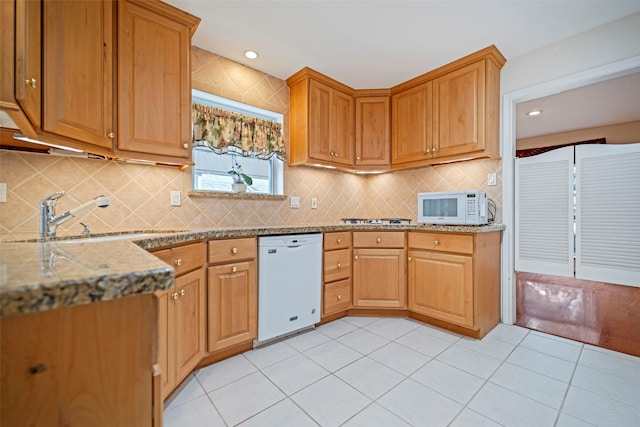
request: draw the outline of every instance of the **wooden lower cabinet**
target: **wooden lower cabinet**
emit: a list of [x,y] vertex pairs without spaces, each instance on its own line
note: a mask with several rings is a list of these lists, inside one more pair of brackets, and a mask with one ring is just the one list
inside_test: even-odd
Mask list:
[[255,236],[246,238],[212,240],[208,241],[208,302],[207,306],[208,314],[208,341],[207,350],[210,355],[219,355],[222,350],[230,349],[235,346],[244,345],[251,342],[257,338],[257,292],[257,240]]
[[351,279],[345,279],[338,281],[324,284],[323,297],[323,315],[326,316],[345,311],[351,307]]
[[158,387],[155,352],[157,301],[153,294],[141,294],[108,301],[61,308],[43,312],[10,316],[0,318],[0,367],[0,425],[4,427],[21,426],[86,426],[101,427],[124,426],[149,427],[162,425],[160,418],[162,401],[157,400],[159,393],[154,387]]
[[467,234],[408,232],[408,308],[410,312],[463,328],[461,332],[480,338],[490,331],[500,320],[500,249],[501,231]]
[[257,337],[257,294],[256,261],[252,261],[221,265],[208,268],[208,351],[213,352],[252,340]]
[[322,304],[322,318],[339,315],[346,312],[351,306],[352,295],[351,279],[352,275],[351,270],[351,231],[339,232],[324,233],[323,238],[323,281]]
[[159,328],[158,351],[158,360],[161,370],[162,397],[166,398],[191,372],[201,360],[205,353],[206,329],[206,289],[204,269],[204,247],[202,242],[188,245],[180,246],[155,252],[154,254],[169,264],[173,266],[176,277],[173,289],[167,291],[156,293],[158,300],[158,320]]
[[409,251],[408,276],[409,310],[442,320],[465,326],[473,326],[473,280],[472,271],[473,261],[471,256],[444,253],[421,251]]
[[353,307],[382,308],[406,308],[405,249],[388,249],[354,248],[353,277]]

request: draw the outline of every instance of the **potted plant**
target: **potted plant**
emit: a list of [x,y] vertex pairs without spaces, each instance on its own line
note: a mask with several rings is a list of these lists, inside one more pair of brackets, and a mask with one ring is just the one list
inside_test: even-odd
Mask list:
[[229,174],[233,177],[232,192],[245,192],[247,185],[252,185],[252,178],[244,173],[240,164],[238,164],[234,156],[233,162],[232,169],[227,172]]

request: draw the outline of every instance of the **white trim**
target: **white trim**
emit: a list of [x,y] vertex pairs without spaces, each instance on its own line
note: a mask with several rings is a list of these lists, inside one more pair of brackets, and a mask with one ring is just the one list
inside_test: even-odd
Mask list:
[[640,71],[640,55],[632,57],[537,85],[507,93],[502,96],[501,121],[501,154],[503,161],[503,221],[506,227],[503,236],[501,255],[502,266],[501,283],[501,322],[507,324],[513,324],[516,319],[515,288],[514,257],[514,180],[514,165],[516,138],[516,104],[522,102],[554,94],[568,90],[596,83]]

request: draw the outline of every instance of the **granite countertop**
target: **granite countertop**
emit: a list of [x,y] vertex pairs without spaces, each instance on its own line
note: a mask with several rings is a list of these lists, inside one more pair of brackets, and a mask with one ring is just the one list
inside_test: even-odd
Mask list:
[[209,239],[340,231],[421,231],[467,233],[479,233],[505,230],[503,224],[481,226],[454,226],[411,224],[324,224],[313,225],[214,228],[187,230],[151,230],[114,232],[101,235],[79,236],[65,236],[41,241],[34,236],[20,236],[4,235],[0,244],[0,317],[49,310],[73,305],[103,301],[138,294],[164,290],[173,288],[173,268],[146,251],[169,246]]
[[38,312],[74,305],[110,300],[132,295],[169,289],[173,286],[174,280],[173,268],[143,249],[126,240],[96,243],[83,242],[79,240],[40,243],[28,242],[4,243],[0,244],[0,316]]

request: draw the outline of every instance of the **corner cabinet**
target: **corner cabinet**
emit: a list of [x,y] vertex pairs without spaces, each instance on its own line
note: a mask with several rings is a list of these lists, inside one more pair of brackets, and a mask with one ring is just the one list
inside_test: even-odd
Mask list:
[[[383,170],[390,168],[390,128],[391,124],[390,109],[390,98],[387,91],[377,91],[385,94],[377,95],[364,95],[360,90],[355,97],[355,158],[354,165],[360,170],[374,169]],[[367,93],[376,91],[366,91]]]
[[480,338],[490,331],[499,321],[500,299],[500,245],[501,231],[483,233],[465,234],[414,232],[408,232],[408,311],[433,319],[462,327],[466,334]]
[[256,237],[235,239],[214,240],[208,241],[208,342],[207,351],[211,353],[248,343],[257,338],[257,268],[256,264],[257,252],[257,241]]
[[353,90],[312,70],[305,68],[287,80],[290,90],[290,112],[289,116],[290,130],[289,136],[290,140],[289,165],[310,164],[339,167],[351,167],[353,163],[354,123],[354,107]]
[[205,353],[206,326],[205,297],[206,289],[204,271],[204,243],[196,243],[153,252],[153,254],[174,268],[175,280],[174,289],[157,293],[159,304],[158,324],[159,323],[158,357],[162,375],[162,397],[166,398],[189,374],[201,360]]
[[406,272],[405,233],[389,231],[358,231],[353,233],[353,306],[359,308],[406,308]]
[[392,164],[398,164],[425,161],[432,157],[432,108],[431,104],[432,94],[432,82],[427,82],[403,91],[392,96]]
[[[3,59],[2,74],[13,76],[13,92],[6,89],[3,81],[0,104],[26,136],[51,145],[71,148],[111,158],[132,159],[178,165],[191,165],[190,56],[191,38],[200,20],[158,0],[84,1],[18,1],[2,3],[2,25],[15,29],[14,35],[2,39]],[[13,10],[3,3],[10,3],[15,6]],[[15,70],[7,65],[15,62]]]

